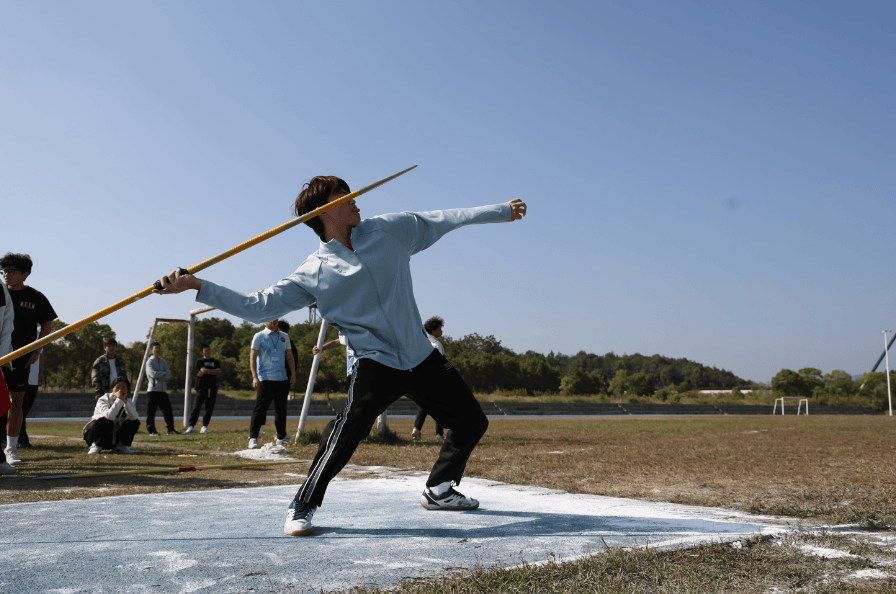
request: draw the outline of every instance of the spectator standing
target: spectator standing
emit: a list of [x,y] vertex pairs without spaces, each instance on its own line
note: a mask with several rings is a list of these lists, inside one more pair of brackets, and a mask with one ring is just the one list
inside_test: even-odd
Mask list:
[[123,377],[127,378],[124,359],[117,352],[117,342],[113,336],[103,341],[104,354],[97,358],[93,365],[91,373],[91,381],[94,388],[95,396],[97,399],[101,396],[111,391],[112,382],[118,377]]
[[250,367],[253,379],[253,386],[256,390],[256,403],[250,423],[249,449],[258,448],[257,439],[272,401],[275,408],[276,443],[280,446],[289,442],[286,430],[286,422],[287,400],[289,387],[296,382],[295,365],[288,335],[278,331],[278,319],[265,323],[265,329],[255,334],[252,340],[250,354]]
[[40,386],[43,386],[45,382],[44,364],[45,358],[41,355],[36,363],[32,365],[30,369],[28,386],[26,389],[22,406],[22,419],[18,444],[19,447],[28,448],[32,447],[27,432],[26,422],[29,414],[35,402]]
[[[288,338],[288,333],[290,328],[290,324],[284,320],[278,320],[278,330],[287,335]],[[294,363],[297,371],[298,357],[298,351],[296,346],[294,342],[293,343],[290,338],[290,349],[292,353]],[[284,361],[284,369],[287,375],[287,376],[291,375],[288,365],[286,361]]]
[[217,376],[222,372],[219,361],[211,357],[211,350],[209,345],[202,345],[202,358],[197,361],[195,367],[197,373],[196,398],[190,414],[188,426],[184,433],[189,434],[194,432],[194,427],[198,420],[201,408],[205,405],[205,414],[203,418],[203,425],[199,433],[208,433],[208,428],[213,412],[217,395]]
[[[52,321],[56,319],[57,315],[49,301],[43,294],[31,287],[24,284],[31,272],[33,264],[31,258],[25,254],[6,253],[0,261],[4,277],[14,310],[14,320],[11,343],[13,352],[33,342],[40,326],[39,339],[52,333]],[[38,361],[42,349],[36,349],[11,362],[11,369],[4,367],[3,372],[10,394],[11,402],[6,429],[7,442],[4,451],[7,462],[13,465],[21,464],[18,452],[18,439],[23,417],[22,406],[30,372],[30,366]]]
[[[442,329],[444,325],[444,320],[437,316],[433,316],[424,323],[424,329],[430,342],[437,351],[443,356],[445,355],[445,350],[443,345],[438,339],[442,337]],[[418,440],[422,439],[421,431],[428,413],[421,407],[415,419],[411,435],[412,439]],[[436,420],[436,441],[444,441],[444,427]]]
[[168,435],[180,434],[174,428],[173,412],[167,392],[167,381],[171,376],[170,368],[165,360],[161,358],[161,344],[155,341],[152,346],[152,356],[146,363],[146,374],[148,378],[148,388],[147,392],[148,400],[146,422],[146,427],[150,436],[159,436],[155,426],[155,416],[157,408],[161,409],[166,425]]
[[139,427],[140,423],[135,405],[129,398],[130,388],[130,383],[125,376],[118,376],[113,382],[111,391],[101,396],[97,399],[92,420],[84,427],[83,436],[86,443],[90,446],[88,454],[98,454],[103,450],[110,450],[115,453],[128,454],[134,453],[130,446]]
[[[0,357],[5,356],[12,351],[11,342],[14,323],[14,310],[11,298],[5,283],[0,280],[0,315]],[[16,468],[7,462],[3,450],[5,447],[0,450],[0,475],[13,474],[16,472]],[[0,410],[7,410],[10,403],[10,401],[0,403]],[[6,398],[10,398],[7,394]]]

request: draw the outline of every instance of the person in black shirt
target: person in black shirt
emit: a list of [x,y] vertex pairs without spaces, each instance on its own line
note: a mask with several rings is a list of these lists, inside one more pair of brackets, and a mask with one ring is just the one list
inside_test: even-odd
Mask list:
[[[23,284],[31,272],[33,263],[30,257],[25,254],[6,253],[0,261],[4,277],[14,309],[14,323],[12,337],[12,350],[17,350],[33,342],[39,325],[40,329],[39,337],[43,338],[52,332],[52,321],[58,317],[50,303],[42,293]],[[4,453],[9,464],[16,465],[21,463],[17,446],[23,414],[22,406],[30,372],[30,366],[38,360],[42,349],[37,349],[12,361],[11,367],[3,366],[3,374],[10,392],[12,403],[9,413],[6,431],[7,444]]]
[[202,345],[202,358],[197,361],[195,367],[197,373],[196,396],[190,415],[188,428],[183,432],[186,434],[193,433],[203,404],[205,405],[205,414],[203,418],[203,425],[199,433],[208,433],[208,428],[213,412],[217,395],[217,377],[221,372],[219,361],[211,357],[211,350],[209,345]]

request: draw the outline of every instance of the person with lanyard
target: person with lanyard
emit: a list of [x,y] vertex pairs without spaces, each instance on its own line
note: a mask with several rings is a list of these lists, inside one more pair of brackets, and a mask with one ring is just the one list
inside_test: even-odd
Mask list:
[[[57,315],[49,301],[43,294],[24,283],[31,273],[33,262],[27,254],[6,253],[0,260],[3,274],[14,309],[14,322],[12,336],[12,352],[34,342],[36,333],[42,339],[52,332],[52,321],[56,319]],[[11,362],[11,367],[3,366],[4,377],[10,393],[11,401],[6,428],[6,445],[4,451],[7,463],[16,465],[22,462],[18,454],[18,440],[23,416],[22,409],[30,372],[30,366],[38,362],[42,349],[36,349]]]
[[195,367],[198,378],[196,388],[196,398],[191,411],[188,426],[183,433],[190,434],[194,432],[202,406],[205,405],[205,414],[203,418],[203,425],[199,433],[205,434],[209,432],[208,426],[212,417],[217,395],[217,377],[222,371],[219,361],[211,357],[211,350],[209,345],[203,345],[201,349],[202,358],[197,361]]
[[[487,429],[488,420],[477,400],[450,362],[435,349],[425,335],[414,295],[410,269],[411,257],[429,247],[446,234],[463,226],[514,221],[524,218],[527,206],[521,199],[483,207],[423,212],[392,213],[362,220],[355,200],[348,200],[305,222],[321,239],[319,247],[294,273],[258,294],[242,294],[177,269],[160,279],[162,295],[197,290],[197,301],[250,321],[265,321],[316,303],[322,318],[339,328],[356,357],[344,411],[327,424],[305,480],[287,510],[284,533],[302,537],[313,533],[312,516],[322,504],[328,484],[347,463],[378,417],[393,402],[405,394],[449,430],[419,502],[427,510],[466,510],[478,508],[479,502],[453,489],[460,482],[471,453]],[[299,217],[350,193],[348,183],[334,176],[317,176],[307,182],[295,201],[294,214]]]
[[253,386],[256,390],[256,404],[251,417],[250,426],[249,449],[259,448],[257,441],[260,429],[264,423],[270,404],[274,403],[275,413],[276,445],[284,445],[290,442],[286,430],[287,403],[289,388],[296,380],[296,369],[288,335],[278,330],[278,319],[265,323],[265,329],[255,334],[251,343],[250,358],[250,368],[253,379]]

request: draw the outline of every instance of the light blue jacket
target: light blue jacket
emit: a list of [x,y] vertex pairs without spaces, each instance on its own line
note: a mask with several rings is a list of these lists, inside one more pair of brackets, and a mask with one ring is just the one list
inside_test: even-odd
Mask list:
[[491,206],[416,213],[394,213],[363,220],[352,230],[351,239],[354,251],[335,240],[320,244],[318,251],[308,257],[294,273],[260,293],[245,295],[204,280],[195,300],[252,322],[263,323],[280,317],[316,302],[321,316],[340,329],[356,358],[370,358],[395,369],[406,370],[415,367],[434,351],[427,337],[414,297],[410,269],[410,257],[432,245],[446,233],[465,225],[511,221],[511,206],[505,203]]
[[170,369],[166,361],[160,357],[158,358],[151,356],[146,363],[146,374],[148,378],[148,385],[147,392],[155,391],[158,392],[165,392],[167,388],[166,380],[170,379],[171,375]]

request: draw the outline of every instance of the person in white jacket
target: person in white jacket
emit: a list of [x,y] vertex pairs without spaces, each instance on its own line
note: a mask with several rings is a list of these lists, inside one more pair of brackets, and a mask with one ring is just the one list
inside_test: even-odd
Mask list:
[[85,427],[83,433],[85,442],[90,446],[88,454],[97,454],[104,450],[110,450],[115,453],[128,454],[134,453],[130,446],[139,428],[140,423],[136,408],[129,398],[130,390],[130,384],[126,377],[119,376],[111,388],[111,392],[99,397],[96,402],[95,409],[92,419]]

